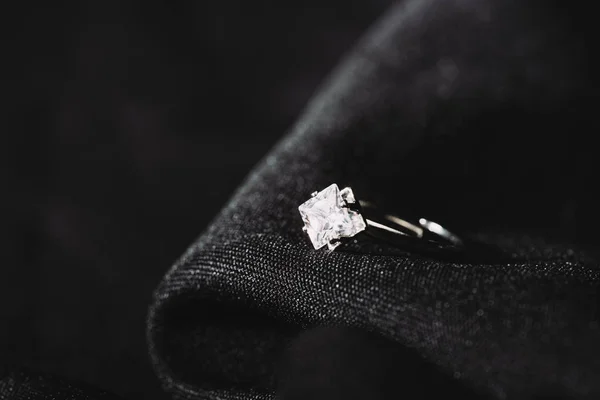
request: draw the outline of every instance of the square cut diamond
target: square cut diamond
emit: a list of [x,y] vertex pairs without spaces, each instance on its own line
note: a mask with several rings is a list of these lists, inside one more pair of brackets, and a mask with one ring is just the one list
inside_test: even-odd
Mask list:
[[336,184],[332,184],[298,207],[299,211],[305,224],[305,230],[309,237],[315,249],[319,249],[326,245],[331,249],[336,247],[341,243],[337,240],[345,237],[351,237],[366,229],[366,224],[363,218],[359,213],[348,208],[347,205],[355,202],[354,194],[350,188],[344,188],[341,192]]

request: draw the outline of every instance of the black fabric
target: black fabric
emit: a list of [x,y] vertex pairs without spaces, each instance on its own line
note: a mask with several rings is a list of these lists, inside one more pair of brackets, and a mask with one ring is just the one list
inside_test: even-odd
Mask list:
[[[326,325],[356,328],[408,349],[460,385],[488,397],[516,399],[547,395],[589,399],[599,397],[598,261],[597,160],[594,134],[597,130],[595,66],[588,52],[593,21],[588,10],[558,2],[510,0],[409,1],[398,4],[358,45],[312,101],[289,133],[250,175],[216,219],[167,274],[155,294],[149,317],[148,337],[153,362],[166,390],[178,399],[271,399],[276,393],[280,360],[296,336],[310,328]],[[410,250],[364,249],[358,244],[331,252],[314,250],[302,232],[297,206],[318,190],[333,182],[352,186],[359,198],[366,198],[400,214],[420,215],[456,229],[471,238],[492,244],[511,259],[468,264],[415,253]],[[406,383],[428,385],[428,372],[418,376],[398,372],[395,395],[403,397]]]
[[[443,373],[426,361],[415,351],[398,345],[393,342],[361,330],[344,327],[318,327],[304,331],[292,340],[284,352],[281,363],[278,367],[278,394],[280,399],[289,400],[367,399],[379,400],[386,399],[396,399],[400,397],[422,399],[446,397],[465,399],[474,399],[481,398],[448,375]],[[422,384],[425,376],[428,384]]]
[[[81,0],[61,2],[12,3],[2,15],[2,95],[3,103],[0,136],[0,365],[17,365],[89,383],[129,399],[166,399],[149,361],[145,335],[147,311],[152,295],[166,270],[216,214],[241,181],[293,121],[318,84],[372,21],[384,11],[389,0],[315,1],[194,1],[175,4],[167,0],[140,3],[118,0]],[[193,182],[181,197],[179,188]]]
[[4,372],[0,369],[0,399],[21,400],[117,400],[120,399],[112,394],[84,383],[71,381],[66,379],[21,368],[12,368]]

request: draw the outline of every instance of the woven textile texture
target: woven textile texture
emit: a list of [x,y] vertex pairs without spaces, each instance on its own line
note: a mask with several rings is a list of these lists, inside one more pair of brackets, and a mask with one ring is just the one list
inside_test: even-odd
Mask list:
[[[596,190],[598,165],[592,132],[597,132],[594,66],[588,52],[590,20],[588,11],[556,2],[525,0],[408,0],[391,9],[368,33],[329,78],[282,141],[258,165],[205,232],[171,268],[156,291],[148,322],[148,339],[153,363],[166,390],[178,399],[271,399],[277,394],[282,356],[300,334],[318,326],[346,327],[374,335],[394,347],[413,350],[419,358],[474,393],[497,399],[522,399],[549,394],[575,398],[600,397],[600,332],[598,322],[598,254],[599,198]],[[331,252],[314,250],[303,232],[297,207],[312,193],[334,182],[352,187],[359,198],[366,198],[400,215],[419,215],[453,228],[464,236],[495,247],[503,256],[474,262],[415,252],[410,247],[393,249],[360,240]],[[403,376],[396,376],[398,394],[403,394]],[[186,196],[186,186],[173,195]]]

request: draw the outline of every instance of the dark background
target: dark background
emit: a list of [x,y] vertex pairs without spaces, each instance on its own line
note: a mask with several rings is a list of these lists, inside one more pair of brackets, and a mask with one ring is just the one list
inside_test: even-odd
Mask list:
[[140,4],[115,1],[86,1],[13,10],[4,14],[4,68],[5,125],[0,140],[2,191],[0,203],[0,365],[21,365],[84,381],[132,398],[162,398],[148,359],[145,338],[145,319],[151,293],[170,265],[201,232],[251,168],[293,122],[312,93],[364,30],[387,8],[391,1],[325,1],[315,2],[190,2],[176,6],[165,1]]

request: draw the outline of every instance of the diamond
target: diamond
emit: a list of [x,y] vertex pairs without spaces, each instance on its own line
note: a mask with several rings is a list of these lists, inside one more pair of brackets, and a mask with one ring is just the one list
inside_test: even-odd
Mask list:
[[336,184],[332,184],[320,192],[313,194],[313,197],[298,207],[299,211],[305,224],[304,230],[308,235],[315,249],[319,249],[326,245],[331,251],[340,244],[339,239],[346,237],[351,237],[366,229],[366,224],[362,216],[357,212],[348,208],[348,204],[354,204],[356,201],[353,193],[350,188],[344,188],[341,192]]

